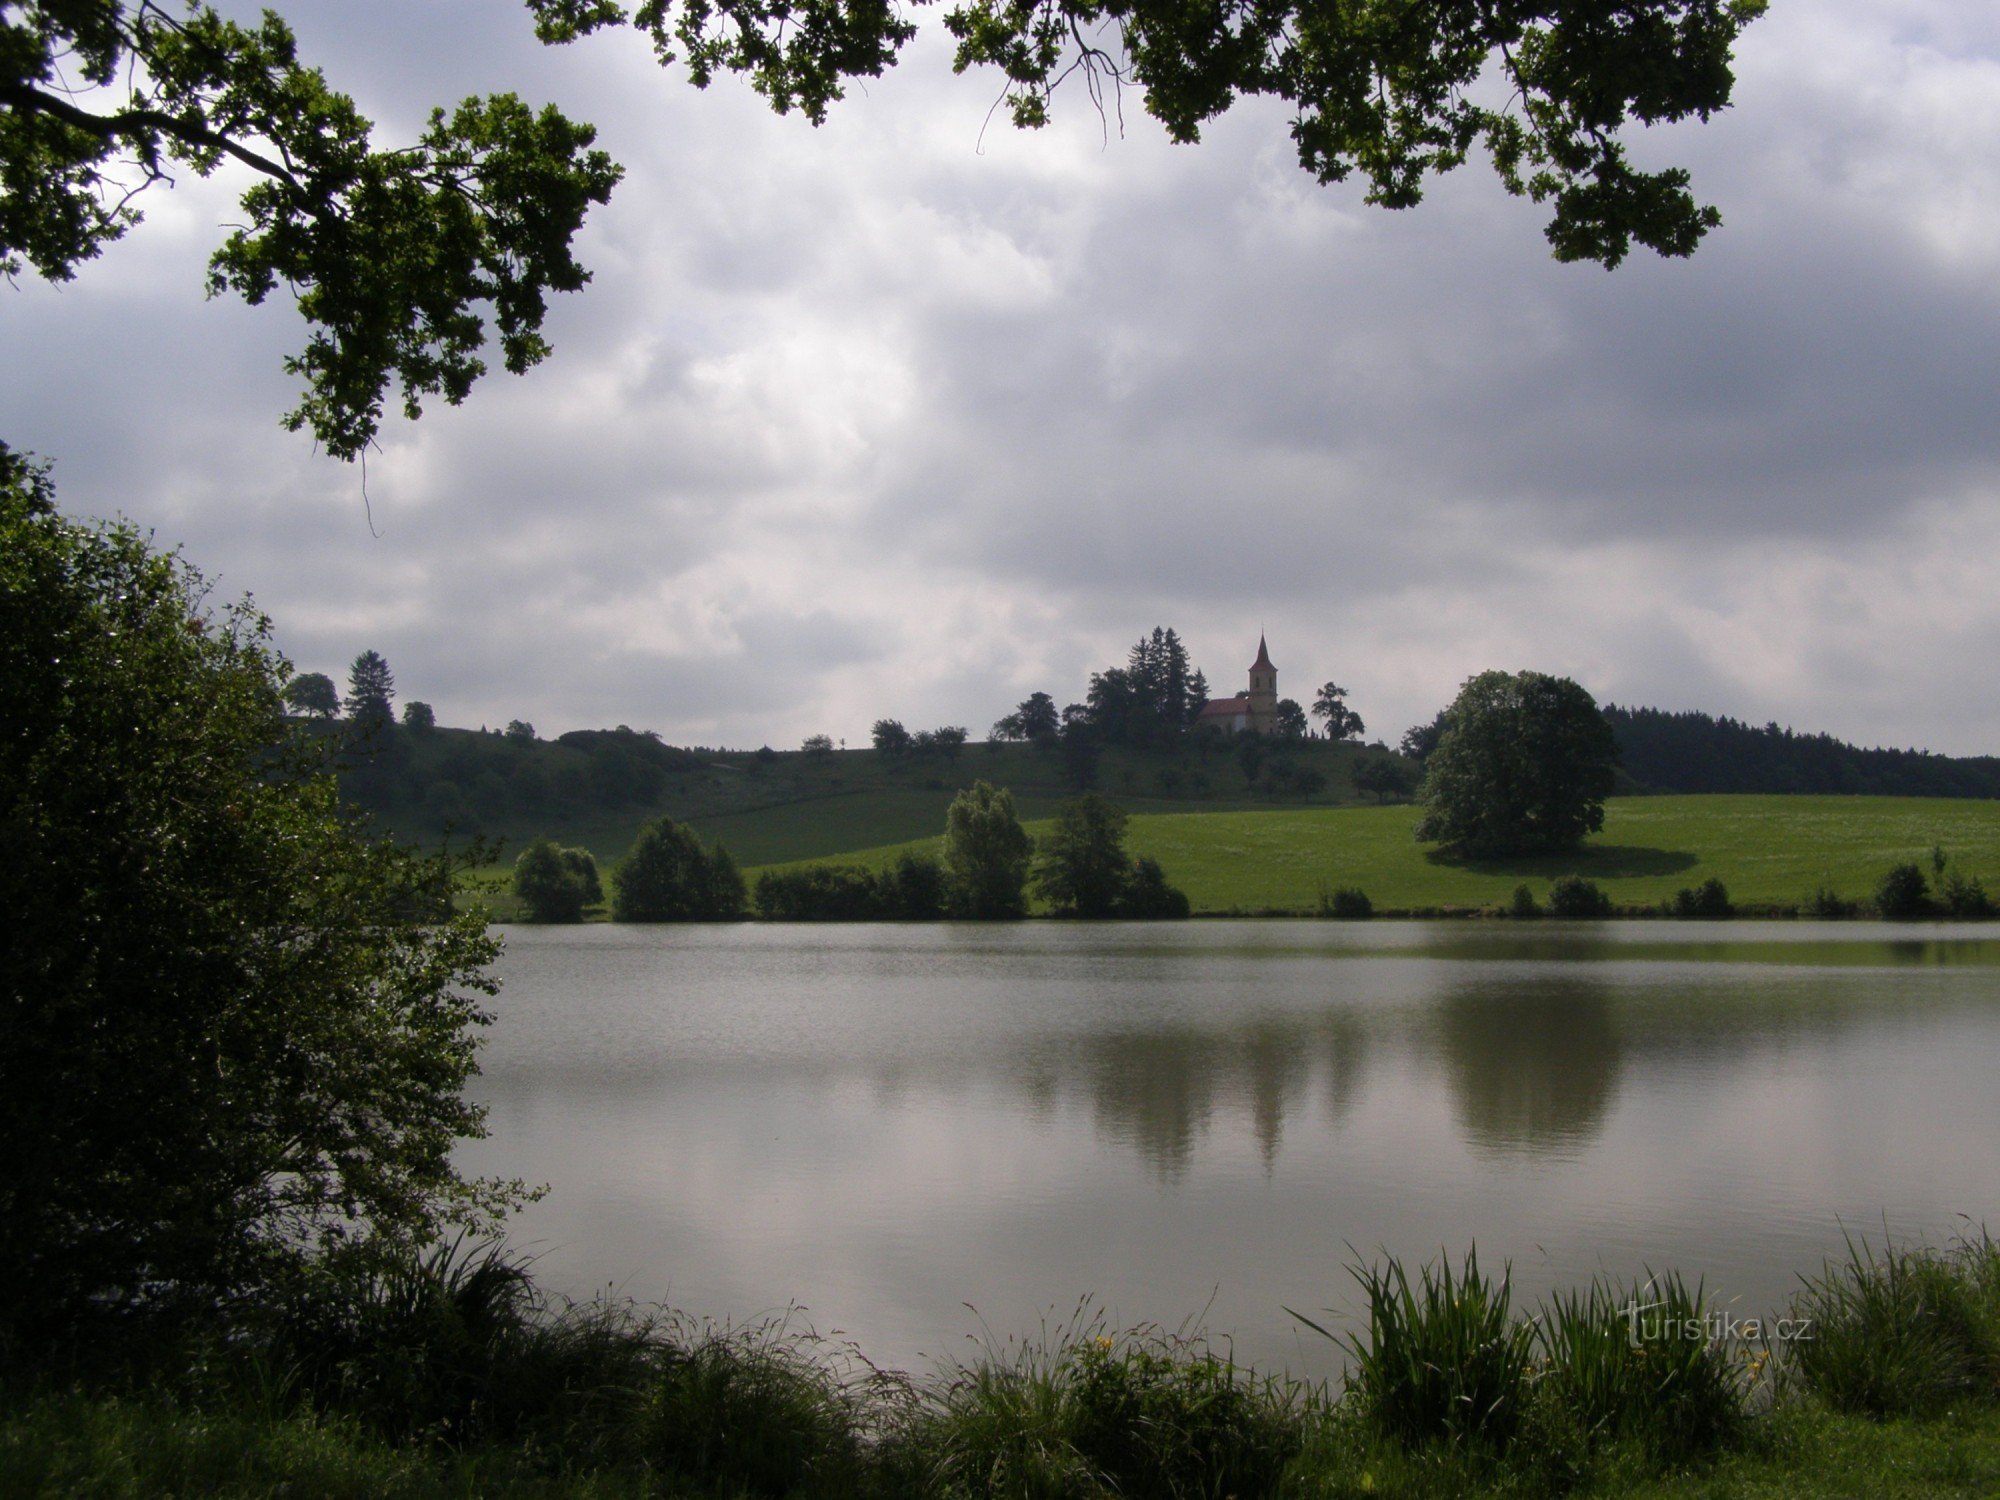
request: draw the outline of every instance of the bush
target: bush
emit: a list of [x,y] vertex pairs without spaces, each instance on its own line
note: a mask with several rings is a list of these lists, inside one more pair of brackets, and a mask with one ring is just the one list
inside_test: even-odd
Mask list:
[[1345,920],[1364,920],[1373,917],[1372,901],[1360,888],[1346,887],[1329,890],[1322,884],[1318,896],[1318,912],[1319,916]]
[[945,915],[949,899],[949,886],[942,863],[933,856],[907,851],[899,855],[894,866],[881,877],[885,917],[915,921],[936,920]]
[[885,916],[885,902],[880,880],[873,872],[860,866],[816,865],[785,871],[768,871],[759,877],[755,892],[756,915],[771,921],[873,921]]
[[1576,875],[1567,875],[1552,882],[1547,904],[1549,913],[1554,917],[1567,919],[1608,917],[1612,909],[1610,897],[1592,881]]
[[1857,903],[1842,898],[1829,886],[1821,885],[1808,896],[1803,904],[1804,914],[1821,919],[1838,919],[1851,917],[1857,914]]
[[496,947],[479,916],[449,914],[450,867],[359,836],[315,750],[287,724],[281,694],[290,668],[269,644],[268,622],[247,604],[216,608],[199,573],[124,526],[88,527],[59,518],[44,477],[0,448],[0,818],[6,1033],[0,1058],[0,1238],[0,1358],[88,1346],[80,1325],[125,1326],[141,1314],[231,1315],[299,1274],[327,1237],[383,1243],[421,1239],[448,1222],[485,1223],[512,1195],[457,1174],[454,1144],[482,1134],[482,1111],[463,1097]]
[[1990,918],[1996,914],[1996,907],[1977,877],[1967,877],[1954,865],[1943,875],[1940,885],[1940,897],[1945,910],[1955,917],[1968,918]]
[[1682,919],[1722,919],[1734,916],[1734,908],[1724,884],[1717,877],[1710,877],[1697,888],[1681,888],[1667,905],[1667,914]]
[[1168,883],[1160,863],[1149,857],[1139,857],[1134,860],[1115,912],[1118,917],[1141,920],[1175,920],[1189,918],[1190,903],[1184,892]]
[[1508,910],[1509,917],[1516,920],[1530,920],[1540,918],[1543,914],[1529,885],[1524,883],[1517,886],[1512,894]]
[[630,853],[613,875],[612,917],[618,922],[656,922],[698,920],[736,920],[743,915],[746,897],[743,879],[732,858],[720,845],[706,852],[691,828],[663,817],[642,830]]
[[1908,919],[1933,915],[1936,910],[1929,896],[1927,879],[1919,866],[1912,861],[1894,865],[1878,883],[1872,902],[1878,914],[1885,919]]

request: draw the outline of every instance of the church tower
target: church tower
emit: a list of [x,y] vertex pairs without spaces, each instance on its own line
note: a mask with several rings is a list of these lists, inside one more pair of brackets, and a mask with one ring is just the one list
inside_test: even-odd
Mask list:
[[1256,659],[1249,668],[1249,682],[1247,695],[1249,728],[1268,735],[1277,731],[1277,670],[1270,660],[1264,636],[1260,633],[1259,648]]

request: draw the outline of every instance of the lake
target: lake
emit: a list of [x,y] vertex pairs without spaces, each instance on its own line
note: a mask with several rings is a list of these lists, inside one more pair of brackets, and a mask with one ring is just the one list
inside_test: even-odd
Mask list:
[[490,1108],[491,1137],[461,1153],[468,1169],[550,1185],[511,1231],[548,1285],[580,1297],[601,1289],[738,1321],[800,1305],[799,1321],[848,1335],[877,1363],[915,1369],[1060,1322],[1085,1298],[1118,1323],[1202,1321],[1245,1361],[1317,1377],[1338,1368],[1337,1354],[1283,1310],[1354,1312],[1354,1257],[1459,1255],[1475,1241],[1484,1265],[1511,1261],[1522,1294],[1671,1266],[1744,1314],[1770,1313],[1851,1234],[1946,1239],[2000,1212],[2000,926],[1783,923],[1208,922],[510,928],[476,1096]]

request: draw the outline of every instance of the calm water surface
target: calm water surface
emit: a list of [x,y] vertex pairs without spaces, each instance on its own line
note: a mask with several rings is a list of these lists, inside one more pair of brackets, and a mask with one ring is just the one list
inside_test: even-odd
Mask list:
[[465,1153],[470,1168],[551,1185],[514,1228],[550,1283],[579,1296],[600,1288],[738,1319],[802,1304],[811,1325],[845,1332],[879,1363],[924,1368],[978,1336],[1030,1333],[1091,1297],[1116,1321],[1178,1323],[1195,1313],[1254,1364],[1325,1374],[1337,1361],[1282,1309],[1353,1311],[1352,1256],[1389,1251],[1415,1259],[1477,1243],[1483,1262],[1510,1260],[1524,1292],[1671,1265],[1747,1313],[1771,1311],[1852,1232],[1947,1239],[1971,1222],[2000,1220],[2000,926],[1199,922],[1164,926],[1096,924],[511,928],[478,1095],[491,1109],[492,1137]]

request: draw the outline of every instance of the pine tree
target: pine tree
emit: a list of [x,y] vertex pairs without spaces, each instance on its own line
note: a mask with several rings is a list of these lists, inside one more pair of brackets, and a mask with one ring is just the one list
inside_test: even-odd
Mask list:
[[357,657],[351,667],[348,693],[345,704],[350,719],[358,726],[377,726],[391,722],[394,679],[386,660],[371,648]]

